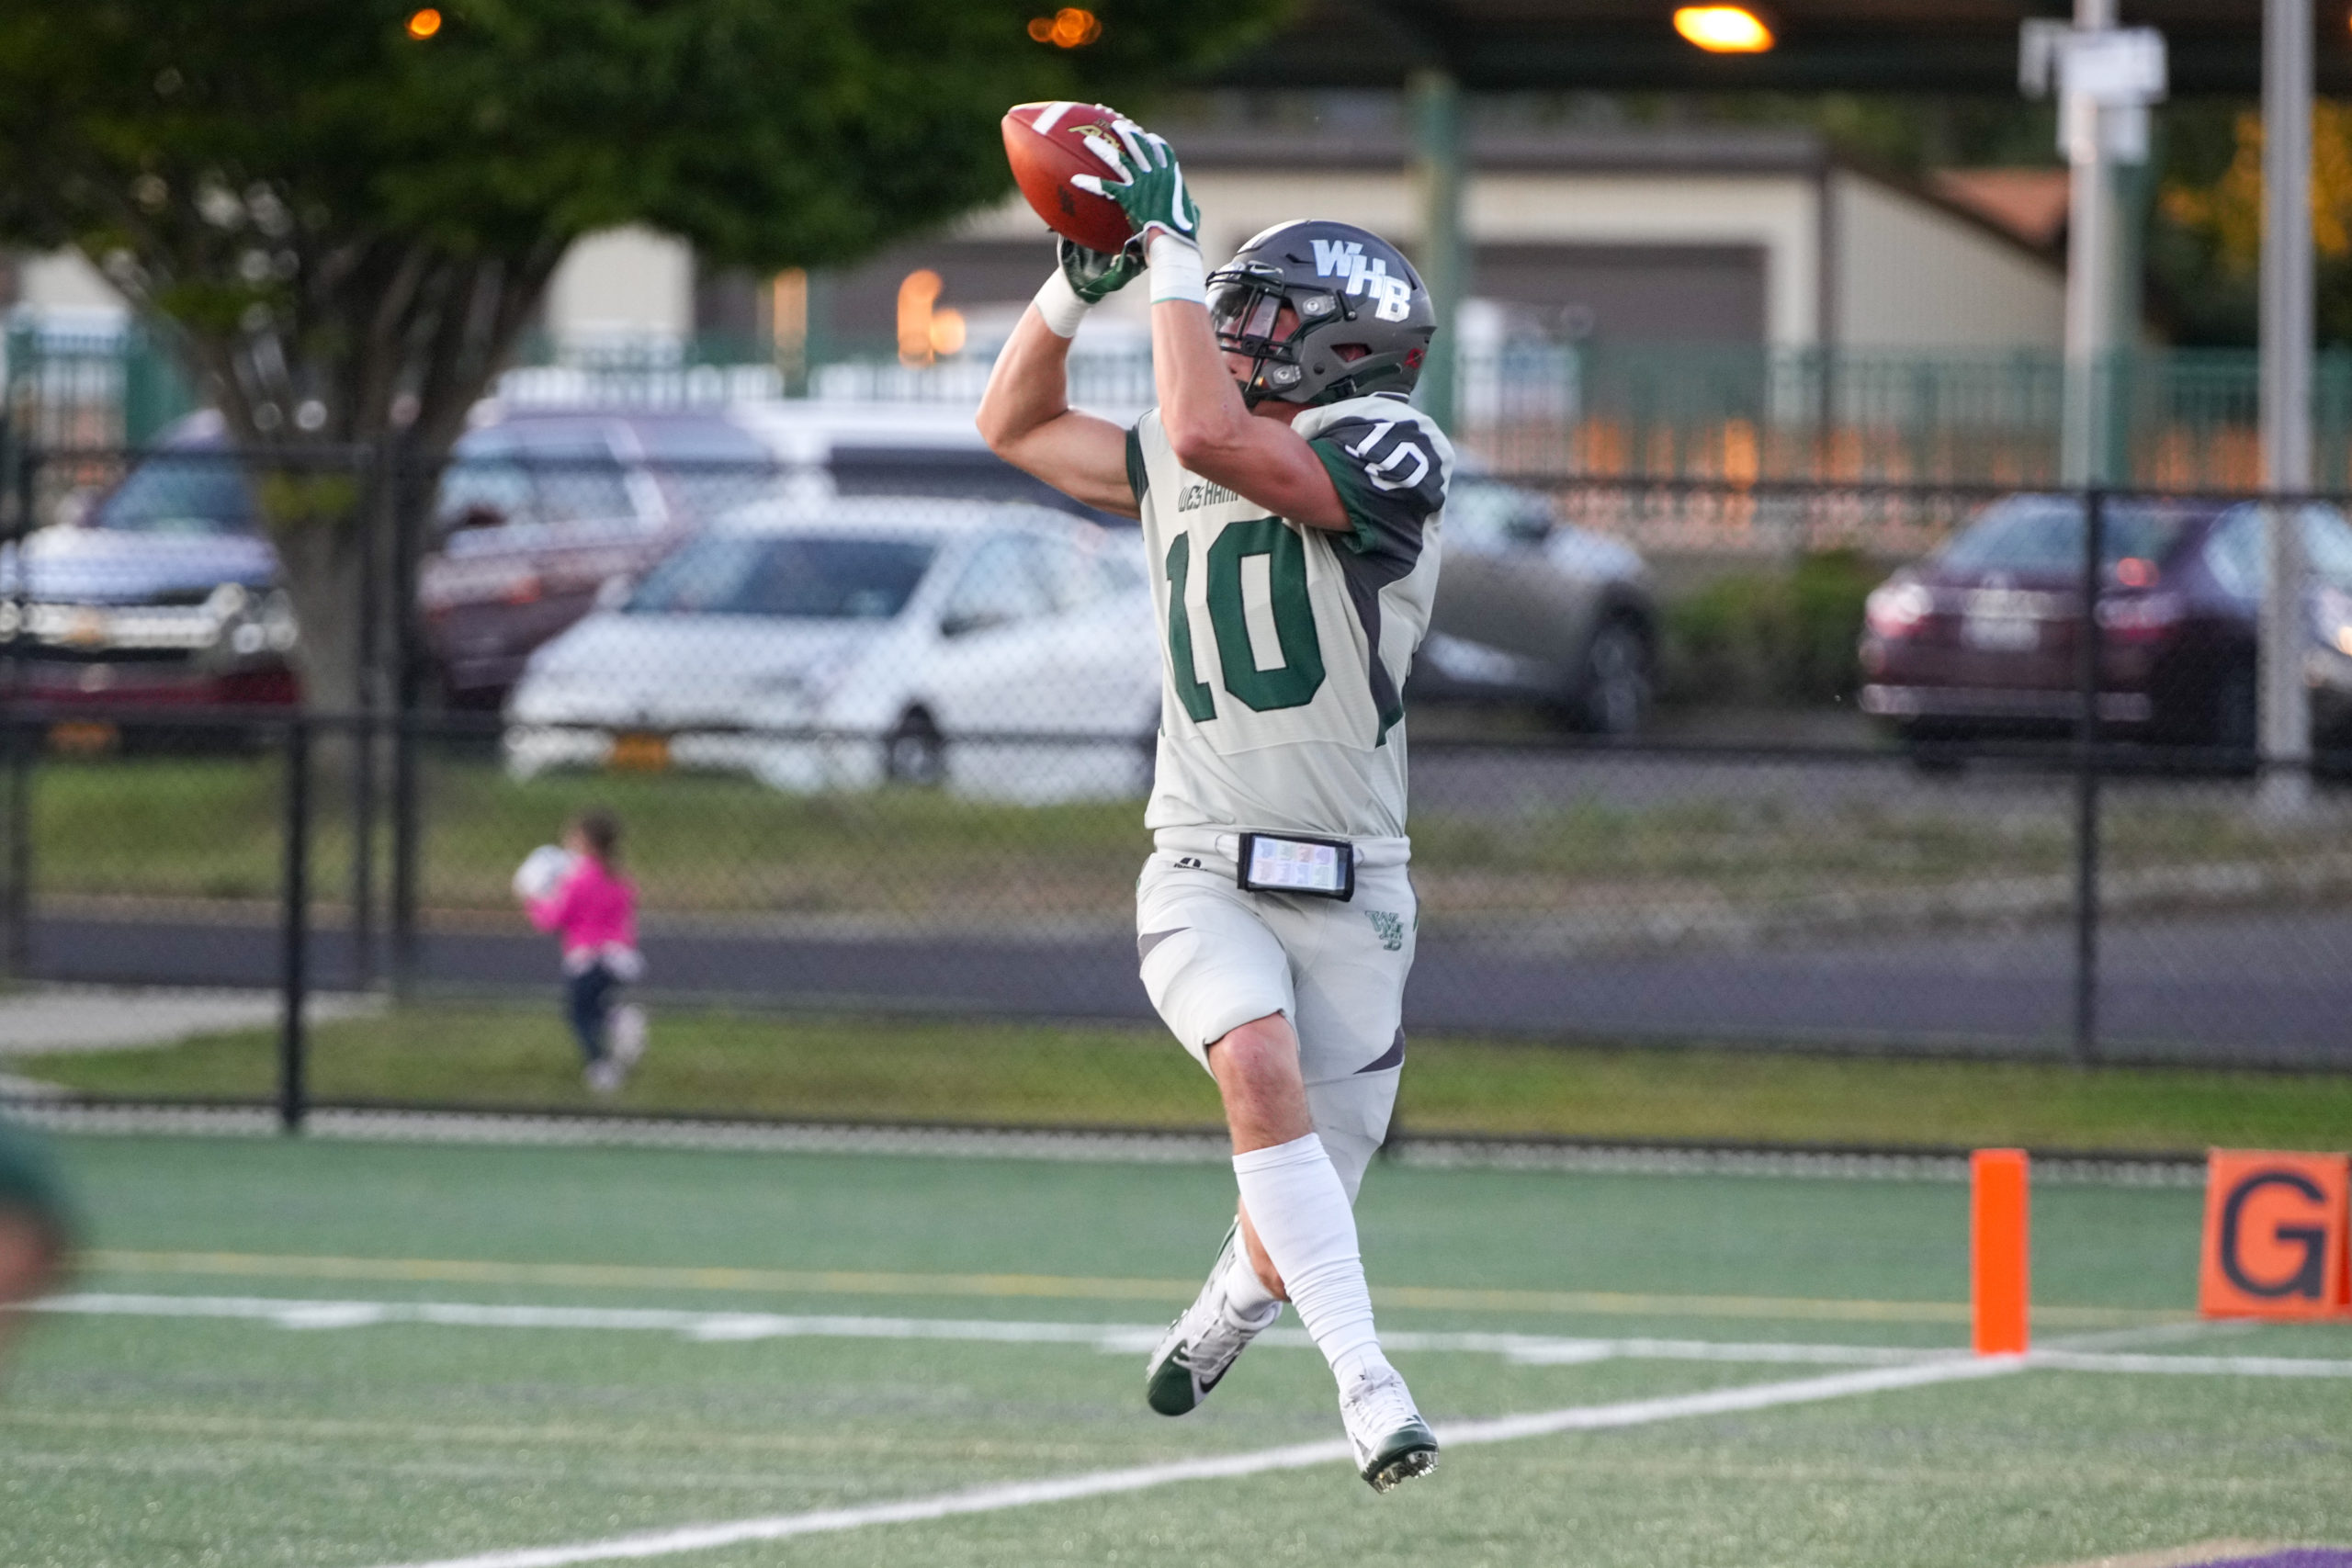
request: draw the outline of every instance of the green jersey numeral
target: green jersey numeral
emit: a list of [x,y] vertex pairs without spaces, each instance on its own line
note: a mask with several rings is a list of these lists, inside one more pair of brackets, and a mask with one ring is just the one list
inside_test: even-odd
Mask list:
[[[1272,516],[1227,525],[1208,549],[1206,600],[1218,654],[1220,679],[1226,690],[1256,712],[1268,712],[1306,705],[1319,691],[1326,675],[1307,587],[1304,544],[1297,533]],[[1166,558],[1170,586],[1169,649],[1180,700],[1195,722],[1216,717],[1215,705],[1207,686],[1196,678],[1189,621],[1184,606],[1190,562],[1189,535],[1179,535]],[[1242,566],[1251,556],[1267,558],[1271,611],[1282,665],[1260,670],[1246,618]]]
[[1166,573],[1170,583],[1169,649],[1172,679],[1182,705],[1195,722],[1204,722],[1216,718],[1216,708],[1210,688],[1197,677],[1189,618],[1185,606],[1191,552],[1189,535],[1180,534],[1172,541],[1166,558]]

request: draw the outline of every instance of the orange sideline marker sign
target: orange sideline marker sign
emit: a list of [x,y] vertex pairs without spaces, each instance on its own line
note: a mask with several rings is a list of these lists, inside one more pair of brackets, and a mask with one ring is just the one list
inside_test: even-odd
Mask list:
[[2346,1155],[2211,1150],[2199,1306],[2204,1316],[2310,1318],[2352,1314],[2352,1279],[2347,1279],[2347,1187],[2352,1179]]

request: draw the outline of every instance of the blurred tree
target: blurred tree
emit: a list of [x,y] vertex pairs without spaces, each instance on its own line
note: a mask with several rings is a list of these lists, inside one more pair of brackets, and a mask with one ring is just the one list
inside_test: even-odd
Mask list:
[[[2255,342],[2262,219],[2262,124],[2258,107],[2233,105],[2209,107],[2201,114],[2167,117],[2170,149],[2151,246],[2151,268],[2182,342],[2242,347]],[[2352,344],[2352,104],[2321,101],[2314,108],[2311,192],[2320,342],[2331,345]]]
[[590,231],[639,221],[683,237],[711,261],[767,270],[838,264],[997,197],[1012,187],[996,124],[1012,103],[1058,96],[1124,98],[1245,41],[1276,20],[1283,0],[1102,0],[1097,35],[1078,48],[1058,44],[1048,0],[11,0],[0,9],[0,241],[80,249],[176,347],[241,444],[284,448],[371,445],[398,431],[423,478],[396,502],[383,479],[278,462],[254,485],[300,615],[308,698],[329,711],[355,707],[363,694],[356,604],[368,519],[423,502],[468,412],[504,364],[570,243]]

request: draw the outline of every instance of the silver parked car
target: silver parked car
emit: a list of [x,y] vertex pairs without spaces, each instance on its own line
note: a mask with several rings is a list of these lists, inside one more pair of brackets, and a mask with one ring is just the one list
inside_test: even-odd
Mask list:
[[1148,584],[1136,536],[1027,504],[876,497],[766,502],[737,512],[681,547],[636,586],[535,652],[507,705],[506,757],[518,775],[567,765],[744,771],[778,788],[798,791],[942,784],[961,794],[1021,802],[1130,795],[1142,791],[1159,705],[1159,674]]
[[1408,694],[1419,701],[1532,701],[1579,728],[1614,736],[1635,732],[1648,716],[1655,681],[1658,615],[1646,564],[1629,546],[1558,520],[1552,499],[1539,492],[1473,476],[1457,477],[1445,509],[1442,564],[1430,632],[1417,658]]

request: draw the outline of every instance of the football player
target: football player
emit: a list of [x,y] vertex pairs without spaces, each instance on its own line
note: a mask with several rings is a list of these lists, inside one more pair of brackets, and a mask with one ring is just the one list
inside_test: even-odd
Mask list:
[[[1170,1416],[1194,1408],[1291,1301],[1335,1373],[1344,1424],[1363,1477],[1380,1492],[1434,1468],[1439,1447],[1377,1338],[1351,1204],[1389,1123],[1405,1052],[1400,998],[1415,953],[1417,903],[1407,873],[1405,732],[1400,691],[1430,617],[1452,450],[1444,434],[1407,401],[1434,331],[1433,309],[1419,276],[1398,250],[1362,228],[1324,220],[1277,224],[1209,273],[1198,244],[1199,214],[1167,141],[1121,120],[1122,157],[1091,187],[1120,203],[1138,230],[1136,242],[1115,255],[1061,242],[1058,265],[998,358],[978,423],[994,451],[1080,501],[1141,519],[1161,634],[1163,710],[1148,822],[1156,840],[1136,891],[1140,973],[1159,1014],[1218,1083],[1233,1138],[1239,1210],[1205,1285],[1148,1362],[1148,1402]],[[1069,345],[1089,307],[1148,270],[1159,406],[1130,429],[1071,410],[1066,397]]]

